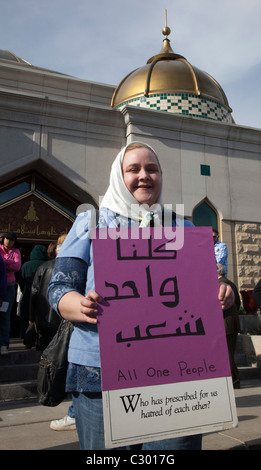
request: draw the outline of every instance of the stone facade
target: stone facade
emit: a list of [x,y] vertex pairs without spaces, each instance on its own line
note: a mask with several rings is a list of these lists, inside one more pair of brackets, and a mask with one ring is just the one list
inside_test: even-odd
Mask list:
[[261,223],[235,223],[235,234],[237,257],[237,265],[239,285],[237,286],[241,289],[253,289],[256,284],[261,278]]

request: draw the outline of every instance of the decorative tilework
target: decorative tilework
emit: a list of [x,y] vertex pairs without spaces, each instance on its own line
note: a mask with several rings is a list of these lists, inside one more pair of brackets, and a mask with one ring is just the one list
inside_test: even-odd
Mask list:
[[200,167],[200,174],[206,176],[210,176],[210,166],[208,165],[201,164]]
[[232,123],[232,118],[231,114],[227,108],[219,103],[209,99],[185,93],[163,93],[159,94],[153,94],[146,97],[141,97],[127,101],[116,107],[119,109],[128,104],[139,107],[169,112],[176,114],[186,115],[230,123]]

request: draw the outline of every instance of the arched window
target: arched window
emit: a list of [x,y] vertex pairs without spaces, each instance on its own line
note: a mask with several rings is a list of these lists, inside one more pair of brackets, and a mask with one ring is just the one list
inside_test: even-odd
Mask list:
[[215,229],[218,229],[218,219],[216,211],[214,209],[210,203],[206,200],[202,202],[194,209],[193,214],[193,222],[195,226],[210,226]]

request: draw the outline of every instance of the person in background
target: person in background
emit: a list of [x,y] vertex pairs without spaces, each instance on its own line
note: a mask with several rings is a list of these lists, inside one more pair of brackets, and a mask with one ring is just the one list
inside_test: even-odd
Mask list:
[[21,291],[21,296],[19,302],[20,326],[20,335],[23,340],[27,329],[29,325],[29,306],[31,290],[32,285],[34,276],[37,269],[43,263],[48,260],[47,250],[46,246],[37,244],[35,245],[30,254],[30,260],[24,263],[20,271],[18,280]]
[[52,260],[55,259],[56,255],[57,242],[50,242],[49,246],[48,244],[47,252],[48,258]]
[[255,302],[259,309],[261,309],[261,278],[258,283],[256,285],[253,291],[252,295]]
[[[2,307],[4,300],[5,302],[6,297],[7,283],[7,279],[5,265],[3,260],[1,256],[0,257],[0,308]],[[1,316],[0,319],[1,321]]]
[[17,238],[15,232],[9,232],[4,234],[1,241],[0,248],[0,254],[5,264],[7,285],[6,292],[6,300],[8,303],[8,307],[6,312],[1,312],[0,344],[0,348],[1,355],[8,354],[9,345],[10,339],[10,333],[11,313],[13,305],[15,300],[16,294],[16,282],[15,273],[19,272],[21,265],[21,254],[19,249],[15,246],[17,242]]
[[[47,294],[47,290],[52,274],[55,262],[55,258],[59,252],[67,234],[63,234],[58,237],[57,243],[53,243],[48,246],[47,252],[50,259],[38,267],[38,268],[34,276],[30,298],[29,323],[35,322],[36,326],[37,342],[37,346],[42,352],[46,348],[58,329],[61,319],[61,317],[53,310],[48,301]],[[76,430],[73,406],[71,405],[68,410],[68,414],[63,418],[51,421],[50,428],[57,431],[66,430]],[[55,257],[53,257],[53,253],[55,253]]]
[[4,312],[5,310],[4,306],[4,302],[6,301],[7,281],[5,265],[2,257],[0,255],[0,336],[1,338],[2,324],[2,319],[4,325]]
[[[97,319],[98,303],[102,301],[95,290],[92,251],[88,234],[90,219],[90,211],[79,215],[67,237],[57,258],[48,291],[49,300],[54,309],[64,318],[75,323],[69,346],[69,364],[67,378],[67,392],[72,392],[74,409],[76,420],[76,426],[82,450],[104,450],[103,418],[99,345],[97,326]],[[133,142],[120,151],[112,165],[110,180],[110,185],[102,201],[99,213],[99,228],[117,227],[120,221],[122,226],[131,227],[134,222],[136,227],[160,223],[161,208],[162,174],[161,167],[157,156],[154,151],[149,145],[138,142]],[[188,436],[141,444],[138,449],[145,450],[201,450],[202,435]],[[234,299],[233,291],[229,285],[221,284],[218,297],[224,308],[230,305]],[[184,220],[180,221],[176,214],[171,212],[168,223],[173,226],[180,225],[192,226],[191,222]],[[145,206],[154,207],[146,211]],[[157,203],[158,211],[154,208]]]
[[223,310],[224,323],[228,348],[230,365],[233,384],[233,388],[240,388],[240,380],[238,370],[234,359],[237,339],[238,334],[240,331],[240,324],[238,312],[241,304],[240,297],[236,285],[225,276],[225,267],[221,264],[217,264],[217,267],[219,283],[226,283],[230,285],[234,292],[235,298],[235,302],[230,308]]
[[40,265],[37,269],[34,275],[30,294],[29,305],[29,324],[35,323],[37,339],[36,344],[37,348],[43,351],[50,342],[58,329],[61,319],[51,307],[48,301],[47,294],[47,290],[52,274],[55,262],[55,257],[53,257],[53,253],[57,255],[66,236],[66,234],[62,234],[55,243],[50,243],[47,249],[47,252],[49,259]]
[[213,228],[213,238],[214,246],[216,261],[217,265],[219,263],[223,265],[225,268],[225,276],[227,276],[227,271],[228,255],[228,251],[227,246],[224,242],[220,242],[218,238],[219,238],[219,234],[217,230]]

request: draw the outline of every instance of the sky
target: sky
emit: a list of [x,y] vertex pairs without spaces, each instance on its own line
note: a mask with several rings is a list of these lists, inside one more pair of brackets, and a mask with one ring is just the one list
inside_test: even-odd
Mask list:
[[260,85],[261,67],[261,0],[155,0],[73,0],[0,0],[0,49],[8,50],[27,60],[33,65],[87,80],[117,86],[128,73],[146,64],[147,60],[161,50],[163,39],[162,29],[165,24],[165,8],[167,12],[167,23],[171,30],[169,37],[171,46],[174,52],[182,55],[193,65],[213,76],[219,83],[226,94],[234,119],[237,124],[261,129],[261,89]]

